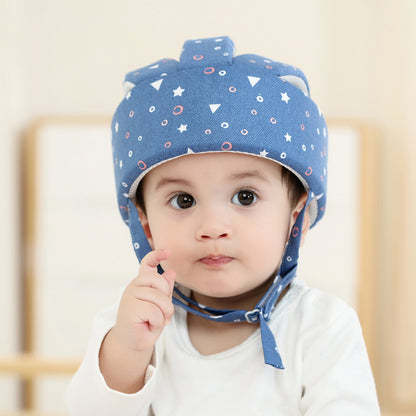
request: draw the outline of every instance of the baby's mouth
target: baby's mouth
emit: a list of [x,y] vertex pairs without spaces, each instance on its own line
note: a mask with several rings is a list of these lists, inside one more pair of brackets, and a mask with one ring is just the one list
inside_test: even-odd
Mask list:
[[233,260],[233,258],[228,256],[220,255],[211,255],[204,257],[199,260],[202,263],[208,266],[212,266],[212,267],[225,265]]

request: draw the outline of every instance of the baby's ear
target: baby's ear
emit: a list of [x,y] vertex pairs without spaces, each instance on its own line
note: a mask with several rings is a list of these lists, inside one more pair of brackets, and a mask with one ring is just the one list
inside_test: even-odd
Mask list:
[[[304,192],[295,207],[292,211],[291,220],[291,228],[293,227],[299,214],[305,205],[308,198],[308,196],[307,192]],[[302,227],[302,231],[300,247],[304,244],[306,236],[310,228],[310,214],[309,209],[306,209],[304,216]]]
[[136,206],[137,209],[140,221],[147,239],[152,250],[154,250],[154,247],[152,235],[148,219],[146,215],[142,210],[141,208],[137,207]]

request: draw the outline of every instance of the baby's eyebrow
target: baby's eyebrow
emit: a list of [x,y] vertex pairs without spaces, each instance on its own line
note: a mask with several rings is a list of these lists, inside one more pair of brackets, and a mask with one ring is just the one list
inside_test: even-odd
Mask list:
[[162,177],[157,183],[155,187],[155,191],[165,186],[173,184],[176,185],[187,186],[191,186],[191,182],[185,179],[181,178],[176,178]]
[[229,177],[230,180],[235,180],[252,178],[261,180],[265,182],[269,182],[269,179],[263,174],[260,171],[256,170],[252,170],[248,171],[245,171],[232,174]]
[[[238,180],[247,179],[251,178],[260,180],[264,182],[270,182],[268,178],[263,173],[256,169],[253,170],[238,172],[229,175],[226,179],[230,181]],[[169,185],[177,185],[190,187],[192,186],[192,182],[184,178],[162,177],[157,183],[154,190],[159,190],[159,189]]]

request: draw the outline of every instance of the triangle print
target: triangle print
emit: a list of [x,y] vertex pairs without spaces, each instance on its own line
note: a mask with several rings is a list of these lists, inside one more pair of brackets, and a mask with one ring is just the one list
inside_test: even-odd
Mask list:
[[163,79],[160,79],[150,84],[152,87],[159,91],[161,85],[163,81]]
[[214,114],[221,105],[222,104],[210,104],[209,106],[211,110],[212,114]]
[[249,81],[252,87],[253,87],[259,82],[261,78],[252,76],[248,76]]

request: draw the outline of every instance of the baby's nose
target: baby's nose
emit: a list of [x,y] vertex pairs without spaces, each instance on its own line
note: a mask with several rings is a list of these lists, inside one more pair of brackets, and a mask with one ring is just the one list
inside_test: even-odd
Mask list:
[[211,232],[207,232],[200,235],[200,239],[217,239],[224,238],[228,237],[229,234],[225,232],[223,233],[213,231]]
[[218,215],[210,215],[209,217],[205,216],[201,221],[199,226],[197,230],[197,239],[201,240],[231,238],[231,228],[227,221],[222,218]]

